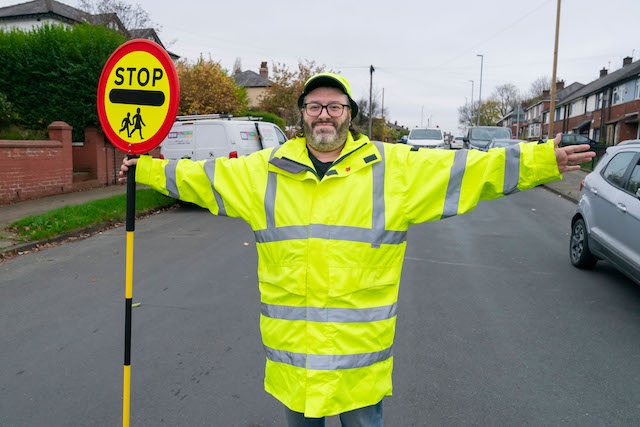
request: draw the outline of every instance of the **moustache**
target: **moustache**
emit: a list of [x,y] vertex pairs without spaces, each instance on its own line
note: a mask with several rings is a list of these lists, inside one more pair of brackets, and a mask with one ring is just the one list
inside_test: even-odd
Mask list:
[[321,125],[330,124],[335,127],[337,127],[336,123],[334,121],[325,119],[326,120],[320,120],[313,123],[312,126],[313,127],[315,128],[317,125]]

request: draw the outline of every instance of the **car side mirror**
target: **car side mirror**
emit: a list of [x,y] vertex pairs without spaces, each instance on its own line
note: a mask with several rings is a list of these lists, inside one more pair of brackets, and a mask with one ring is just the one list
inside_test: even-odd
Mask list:
[[463,137],[463,142],[467,142],[468,143],[469,142],[469,138],[467,137]]
[[638,199],[640,199],[640,188],[638,188],[635,194]]

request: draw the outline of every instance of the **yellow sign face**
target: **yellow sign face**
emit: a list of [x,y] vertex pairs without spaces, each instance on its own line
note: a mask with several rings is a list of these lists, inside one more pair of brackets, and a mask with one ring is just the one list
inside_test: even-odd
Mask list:
[[111,102],[106,104],[105,112],[111,129],[116,130],[119,136],[124,140],[134,144],[144,142],[157,133],[164,123],[170,104],[170,88],[166,73],[158,60],[152,55],[146,52],[137,51],[127,54],[116,64],[108,78],[105,93]]
[[103,70],[98,87],[98,110],[101,123],[105,134],[112,143],[125,152],[138,154],[150,151],[163,140],[173,123],[179,102],[179,87],[177,75],[173,63],[164,49],[155,43],[145,39],[136,39],[128,42],[121,46],[109,59]]

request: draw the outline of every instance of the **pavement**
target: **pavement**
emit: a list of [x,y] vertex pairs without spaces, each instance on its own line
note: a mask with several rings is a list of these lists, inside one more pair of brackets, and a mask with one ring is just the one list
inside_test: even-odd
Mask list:
[[[57,237],[48,241],[32,242],[20,242],[16,240],[8,228],[9,224],[25,217],[44,213],[57,208],[85,203],[94,200],[103,199],[122,194],[126,194],[126,185],[113,185],[98,188],[46,197],[34,200],[30,200],[0,205],[0,262],[4,259],[17,255],[30,252],[68,239],[75,236],[88,235],[100,229],[100,225],[84,230],[78,230],[68,235]],[[590,171],[580,170],[565,173],[563,179],[543,185],[547,189],[575,203],[580,199],[580,182]]]

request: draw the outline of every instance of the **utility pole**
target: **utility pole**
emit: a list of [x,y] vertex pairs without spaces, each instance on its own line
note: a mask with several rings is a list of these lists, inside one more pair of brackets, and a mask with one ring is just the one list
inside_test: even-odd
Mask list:
[[483,54],[477,54],[481,59],[480,81],[479,90],[479,104],[477,117],[476,121],[476,125],[479,126],[481,111],[481,98],[482,84],[483,64]]
[[370,67],[370,89],[369,110],[369,122],[368,135],[371,140],[372,138],[372,116],[373,112],[372,99],[372,77],[373,73],[375,70],[372,64]]
[[471,96],[471,113],[470,124],[473,125],[474,110],[473,94],[474,96],[474,80],[470,80],[468,81],[472,83]]
[[559,30],[560,18],[561,4],[561,0],[557,0],[557,8],[556,21],[555,34],[554,51],[553,66],[550,96],[549,122],[549,126],[547,134],[547,139],[554,137],[553,129],[554,123],[555,110],[556,88],[556,82],[557,58],[558,50]]

